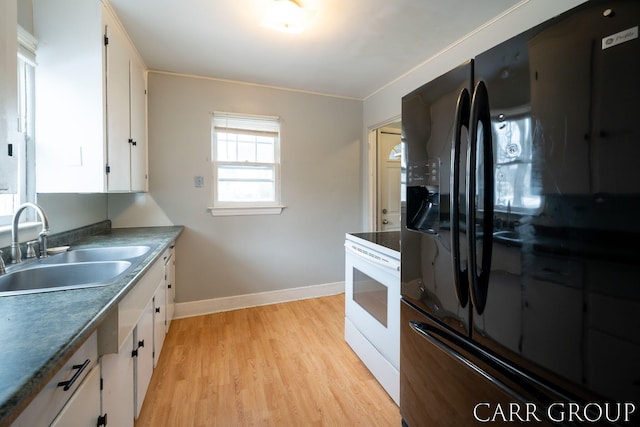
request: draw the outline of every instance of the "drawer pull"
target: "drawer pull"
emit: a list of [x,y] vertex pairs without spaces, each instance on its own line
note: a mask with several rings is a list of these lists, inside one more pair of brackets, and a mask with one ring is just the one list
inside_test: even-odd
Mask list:
[[131,354],[133,358],[138,356],[138,352],[139,348],[144,347],[144,340],[139,340],[138,342],[138,346],[134,351],[133,349]]
[[59,387],[64,387],[63,390],[68,391],[72,387],[75,382],[80,376],[81,374],[90,363],[90,359],[86,359],[84,363],[80,365],[73,365],[72,368],[77,370],[76,371],[70,380],[60,382],[56,385]]
[[102,427],[107,425],[107,413],[105,413],[104,416],[100,415],[98,417],[97,423],[97,427]]

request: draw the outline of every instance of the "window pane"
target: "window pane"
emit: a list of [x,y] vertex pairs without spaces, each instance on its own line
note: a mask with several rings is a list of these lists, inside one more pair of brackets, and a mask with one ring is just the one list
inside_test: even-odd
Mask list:
[[255,162],[256,160],[255,141],[246,141],[246,139],[238,141],[238,156],[237,160],[240,161],[251,162]]
[[274,163],[275,154],[274,153],[274,141],[272,138],[269,142],[264,142],[258,141],[257,147],[256,160],[257,162],[270,163]]
[[248,202],[252,201],[261,202],[275,201],[275,171],[273,166],[245,166],[223,165],[218,167],[218,200],[229,202]]
[[218,181],[218,200],[222,202],[272,202],[275,198],[275,186],[274,182],[227,181]]
[[218,181],[274,181],[274,166],[261,166],[221,165],[218,169]]
[[9,223],[10,219],[17,208],[19,202],[17,194],[0,194],[0,217],[7,216],[7,221],[1,221],[4,222]]

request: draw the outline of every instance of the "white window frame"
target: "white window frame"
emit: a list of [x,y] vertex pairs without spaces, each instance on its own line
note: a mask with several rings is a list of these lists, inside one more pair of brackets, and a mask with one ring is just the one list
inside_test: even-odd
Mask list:
[[[213,178],[212,192],[213,206],[209,207],[212,216],[253,215],[280,214],[285,206],[281,204],[280,124],[280,118],[273,116],[266,116],[220,112],[213,112],[212,117],[211,144],[212,174]],[[225,127],[222,125],[216,126],[216,122],[220,123],[224,121],[234,122],[234,129],[244,129],[237,122],[247,121],[247,134],[254,134],[259,131],[251,128],[251,123],[268,122],[275,125],[277,134],[274,143],[273,162],[254,162],[221,160],[217,158],[218,148],[216,134],[216,128]],[[274,198],[269,201],[227,201],[219,200],[218,192],[219,178],[218,173],[220,166],[235,166],[259,168],[266,166],[273,168]]]
[[[17,38],[18,46],[17,74],[18,78],[18,122],[20,136],[14,151],[18,158],[18,165],[16,173],[18,174],[18,191],[14,196],[14,208],[16,209],[25,202],[35,202],[35,143],[33,137],[35,130],[34,122],[35,96],[35,79],[34,75],[36,66],[35,57],[37,42],[35,38],[22,27],[18,26]],[[0,228],[6,229],[10,226],[13,214],[0,215]],[[21,223],[36,221],[35,213],[28,210],[21,218]]]

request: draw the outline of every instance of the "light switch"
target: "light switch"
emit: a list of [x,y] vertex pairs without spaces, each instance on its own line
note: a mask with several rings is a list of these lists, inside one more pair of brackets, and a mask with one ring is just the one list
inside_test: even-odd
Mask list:
[[195,187],[203,187],[204,185],[204,180],[202,176],[195,176],[194,179],[194,183]]

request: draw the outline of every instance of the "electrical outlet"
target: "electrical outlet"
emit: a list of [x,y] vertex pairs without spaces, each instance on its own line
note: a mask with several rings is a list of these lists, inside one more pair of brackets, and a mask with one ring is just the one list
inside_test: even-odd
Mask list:
[[203,187],[204,185],[204,178],[201,176],[195,176],[194,179],[194,183],[195,187]]

